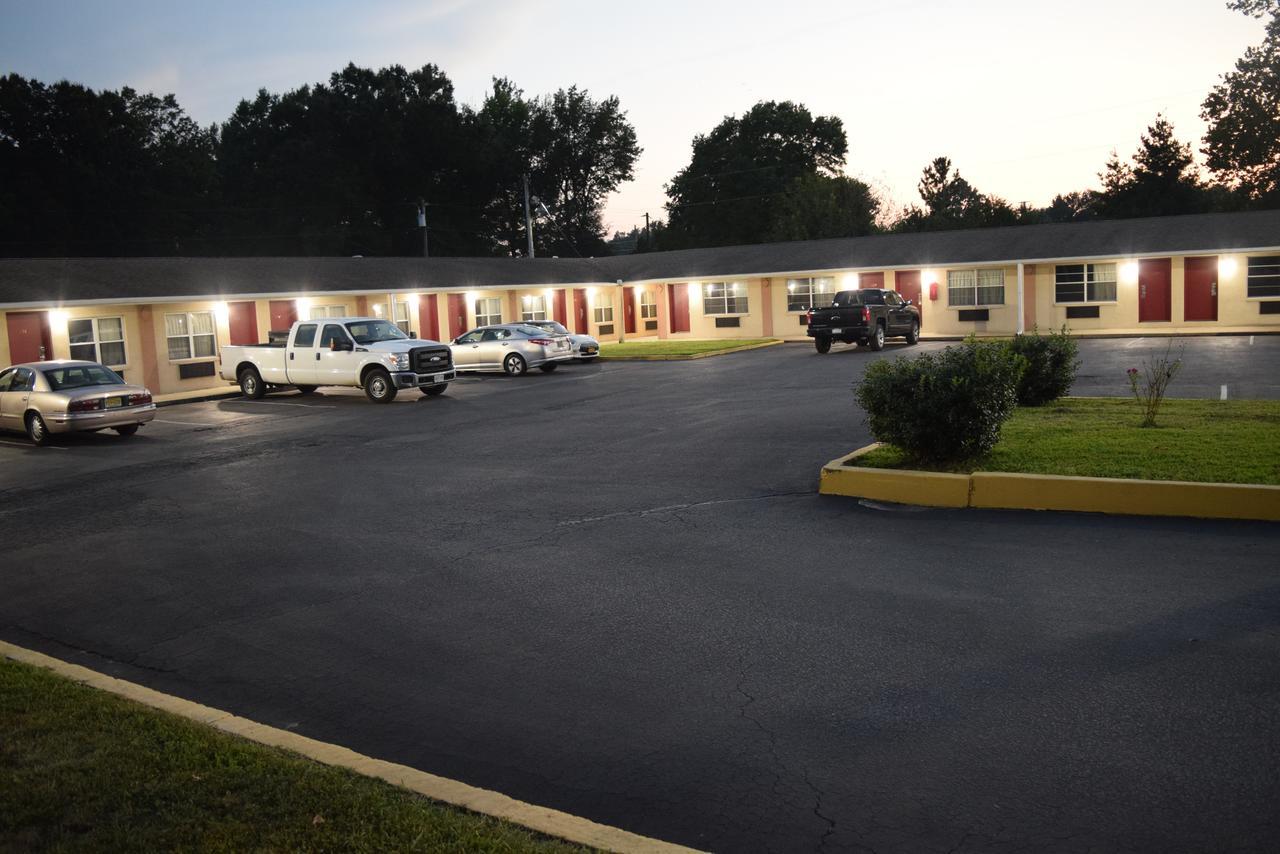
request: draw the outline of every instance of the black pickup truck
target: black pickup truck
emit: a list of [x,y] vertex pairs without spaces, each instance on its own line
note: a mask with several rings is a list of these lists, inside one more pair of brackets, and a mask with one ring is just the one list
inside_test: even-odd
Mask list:
[[809,309],[806,334],[813,338],[818,353],[827,353],[836,339],[845,343],[857,343],[877,352],[883,348],[886,336],[903,336],[910,345],[918,342],[920,333],[920,310],[894,291],[881,289],[860,289],[836,293],[831,307]]

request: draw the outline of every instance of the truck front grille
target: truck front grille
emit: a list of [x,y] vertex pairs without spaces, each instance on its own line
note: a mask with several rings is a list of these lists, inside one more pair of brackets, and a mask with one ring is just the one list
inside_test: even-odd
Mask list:
[[410,362],[415,373],[438,373],[452,368],[451,351],[448,347],[423,347],[410,350]]

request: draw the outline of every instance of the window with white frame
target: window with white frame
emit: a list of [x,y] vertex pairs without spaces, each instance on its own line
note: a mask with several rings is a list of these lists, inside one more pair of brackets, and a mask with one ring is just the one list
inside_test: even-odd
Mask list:
[[1248,258],[1247,265],[1247,297],[1254,298],[1275,298],[1280,297],[1280,256],[1258,256]]
[[593,299],[593,319],[596,324],[609,323],[613,322],[613,314],[612,293],[607,291],[597,292]]
[[312,305],[308,319],[315,320],[320,319],[344,317],[348,316],[346,306],[344,305]]
[[647,290],[642,290],[640,298],[640,315],[642,319],[656,319],[658,315],[658,306],[654,292]]
[[98,362],[109,367],[123,366],[127,363],[124,340],[123,320],[119,317],[69,319],[67,324],[70,347],[70,354],[72,359]]
[[704,285],[703,309],[705,315],[747,314],[748,310],[748,300],[745,286],[737,282],[717,282]]
[[1057,265],[1055,273],[1055,302],[1060,303],[1116,302],[1117,265],[1113,263],[1102,264],[1083,264]]
[[546,306],[546,297],[542,295],[525,295],[522,300],[522,320],[526,322],[535,321],[544,321],[548,320]]
[[394,321],[401,330],[407,334],[411,331],[412,322],[411,324],[410,306],[407,300],[401,300],[395,301],[395,316]]
[[988,269],[948,270],[948,303],[952,306],[1004,306],[1004,270],[1000,268]]
[[214,316],[212,311],[165,314],[165,320],[168,354],[169,361],[216,356],[216,345]]
[[816,277],[812,278],[787,279],[787,312],[802,312],[812,308],[829,307],[834,296],[834,279],[830,277]]
[[497,298],[484,298],[475,300],[476,326],[482,326],[498,324],[502,323],[501,310],[501,300]]

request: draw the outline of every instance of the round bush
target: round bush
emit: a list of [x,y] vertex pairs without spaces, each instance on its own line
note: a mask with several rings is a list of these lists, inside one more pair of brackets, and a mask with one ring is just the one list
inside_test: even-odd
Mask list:
[[1077,342],[1069,336],[1065,325],[1062,330],[1045,336],[1034,330],[1029,334],[1017,335],[1008,346],[1012,351],[1026,360],[1027,366],[1018,385],[1018,404],[1026,406],[1039,406],[1053,401],[1067,394],[1075,380],[1079,366]]
[[855,394],[866,413],[872,435],[879,441],[895,445],[913,460],[929,463],[949,463],[966,461],[989,453],[999,439],[1001,425],[1012,414],[1017,402],[1017,385],[1027,361],[1013,352],[1006,344],[969,342],[949,347],[937,354],[878,361],[869,366]]

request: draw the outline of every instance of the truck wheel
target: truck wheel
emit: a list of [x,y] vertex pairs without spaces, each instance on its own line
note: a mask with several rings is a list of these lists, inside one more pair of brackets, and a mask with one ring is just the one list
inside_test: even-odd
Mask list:
[[818,354],[825,354],[829,352],[833,343],[829,337],[815,337],[815,348]]
[[505,373],[511,376],[519,376],[524,374],[527,369],[527,364],[522,356],[515,353],[511,353],[503,360],[503,369]]
[[920,327],[918,321],[913,321],[908,334],[905,339],[909,345],[914,345],[918,343],[920,339]]
[[31,412],[26,417],[25,422],[27,434],[33,445],[40,446],[47,445],[50,439],[50,434],[46,425],[41,416],[35,412]]
[[238,376],[239,385],[244,397],[256,400],[264,396],[266,390],[266,386],[257,370],[251,367],[242,370]]
[[421,393],[427,396],[438,396],[444,393],[448,387],[448,383],[441,383],[441,384],[429,386],[424,386],[420,387]]
[[379,368],[369,372],[365,380],[364,389],[368,398],[375,403],[390,403],[396,398],[397,390],[388,372]]
[[876,328],[867,342],[870,349],[877,352],[883,349],[885,341],[885,328],[883,324],[877,323]]
[[545,373],[550,373],[554,372],[558,368],[558,364],[553,362],[549,362],[541,365],[539,369]]
[[314,393],[318,387],[314,385],[299,385],[295,388],[303,395],[308,395]]
[[131,425],[125,425],[113,428],[118,435],[123,438],[131,437],[137,433],[139,428],[139,424],[133,424]]

